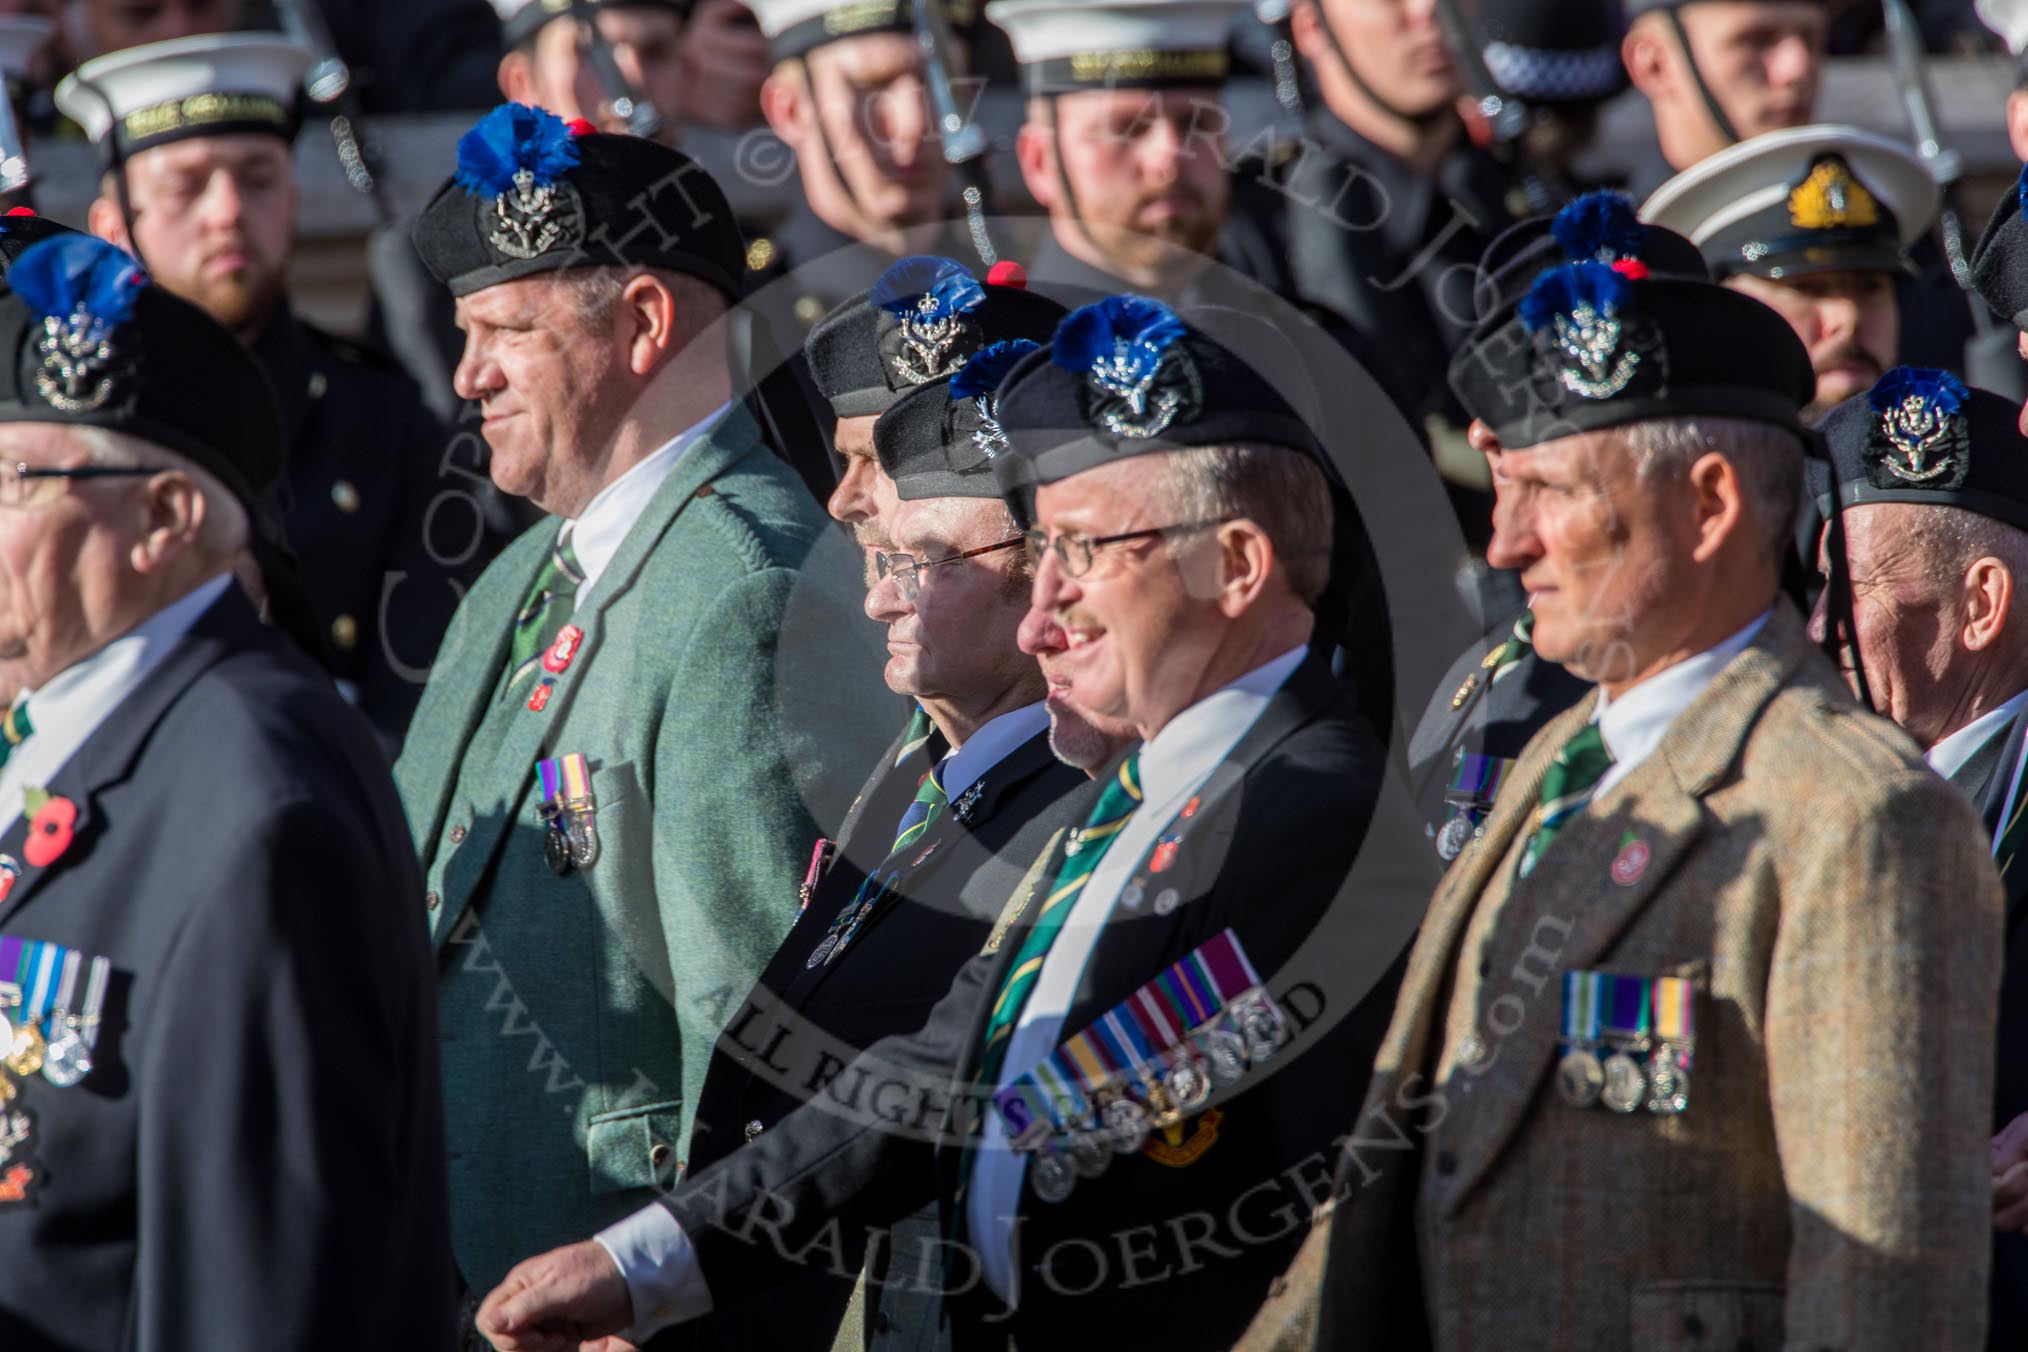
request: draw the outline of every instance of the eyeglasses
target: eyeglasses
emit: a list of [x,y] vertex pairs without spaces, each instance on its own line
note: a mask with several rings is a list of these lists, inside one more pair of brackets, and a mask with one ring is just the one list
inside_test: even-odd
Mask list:
[[925,561],[906,553],[877,552],[873,555],[877,577],[882,580],[892,575],[905,600],[914,601],[920,596],[920,571],[945,565],[1020,546],[1025,538],[1018,535],[1002,541],[934,560]]
[[0,464],[0,507],[18,507],[30,502],[37,481],[117,478],[122,477],[146,477],[160,472],[160,467],[85,466],[72,468],[54,468],[32,467],[23,462]]
[[1061,534],[1052,538],[1039,529],[1029,529],[1022,537],[1031,567],[1039,569],[1044,552],[1054,552],[1065,575],[1072,578],[1082,577],[1091,571],[1097,550],[1106,546],[1216,526],[1237,519],[1231,515],[1144,529],[1101,537]]

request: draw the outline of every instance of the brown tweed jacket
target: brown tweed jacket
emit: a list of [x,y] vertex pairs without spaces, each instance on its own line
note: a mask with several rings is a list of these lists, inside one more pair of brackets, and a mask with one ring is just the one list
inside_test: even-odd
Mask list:
[[[1987,1152],[2003,901],[1976,815],[1890,724],[1860,712],[1784,601],[1761,633],[1675,721],[1656,752],[1566,828],[1527,880],[1513,873],[1549,761],[1591,714],[1589,697],[1536,736],[1512,771],[1485,833],[1450,870],[1423,925],[1362,1115],[1347,1139],[1336,1192],[1241,1348],[1499,1349],[1977,1349],[1983,1345],[1990,1200]],[[1555,1089],[1563,970],[1691,976],[1696,994],[1696,1045],[1688,1112],[1676,1117],[1569,1107]]]

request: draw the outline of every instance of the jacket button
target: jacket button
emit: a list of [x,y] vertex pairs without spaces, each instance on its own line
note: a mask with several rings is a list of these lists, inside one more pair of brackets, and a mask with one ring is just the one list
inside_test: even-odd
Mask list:
[[331,627],[331,636],[334,643],[339,649],[349,651],[357,645],[359,634],[357,621],[350,614],[341,614],[333,620]]
[[1701,1338],[1707,1329],[1700,1316],[1694,1312],[1685,1312],[1682,1321],[1682,1326],[1686,1335],[1694,1339]]
[[666,1143],[657,1143],[651,1147],[649,1154],[650,1161],[653,1166],[659,1168],[667,1162],[671,1154],[671,1148]]
[[1454,1153],[1449,1151],[1441,1151],[1435,1158],[1434,1164],[1437,1174],[1448,1177],[1456,1171],[1458,1161]]
[[440,894],[433,890],[426,894],[426,908],[433,912],[439,909],[441,902]]
[[891,1317],[886,1310],[877,1311],[873,1321],[873,1328],[876,1334],[885,1334],[891,1331],[892,1323]]
[[744,1139],[749,1142],[757,1138],[765,1130],[764,1125],[761,1121],[756,1119],[746,1123],[743,1130]]
[[467,828],[461,824],[451,826],[448,835],[450,842],[454,846],[462,843],[467,835]]
[[361,497],[355,485],[344,479],[334,481],[330,491],[332,502],[340,512],[349,515],[357,512],[361,505]]

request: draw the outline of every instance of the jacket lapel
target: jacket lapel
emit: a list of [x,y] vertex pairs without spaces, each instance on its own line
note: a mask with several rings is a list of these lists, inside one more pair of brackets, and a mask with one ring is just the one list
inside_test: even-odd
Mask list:
[[69,800],[76,807],[71,843],[60,856],[39,868],[29,864],[25,850],[29,823],[25,815],[8,824],[0,839],[0,853],[19,863],[22,871],[0,907],[0,922],[12,924],[45,883],[90,854],[97,817],[93,798],[127,777],[154,727],[185,690],[205,671],[246,642],[260,627],[259,618],[236,584],[215,601],[164,658],[140,688],[130,693],[44,787],[51,795]]
[[[555,688],[541,715],[527,714],[522,703],[501,714],[510,720],[491,756],[484,782],[498,795],[499,811],[481,813],[459,857],[490,862],[518,815],[519,803],[536,761],[548,750],[551,737],[566,725],[569,709],[604,641],[606,611],[635,585],[638,575],[668,530],[708,483],[747,455],[759,444],[754,423],[742,406],[734,405],[715,430],[685,452],[629,531],[617,553],[570,620],[584,633],[577,652],[565,670],[554,674]],[[446,897],[436,937],[440,948],[486,869],[474,867],[461,873],[462,887]],[[511,635],[505,632],[494,638],[500,660],[486,668],[487,677],[478,696],[476,718],[480,723],[491,712],[490,703]]]
[[[1735,765],[1763,707],[1792,673],[1805,652],[1800,620],[1784,601],[1752,644],[1674,719],[1656,752],[1564,830],[1530,878],[1516,881],[1490,877],[1481,904],[1522,903],[1496,925],[1488,946],[1494,974],[1529,972],[1545,981],[1532,998],[1560,1009],[1562,972],[1595,968],[1703,837],[1710,819],[1701,801]],[[1534,1101],[1559,1044],[1560,1019],[1537,1014],[1501,1042],[1499,1057],[1483,1072],[1456,1148],[1458,1170],[1448,1209],[1454,1213],[1497,1157]],[[1590,714],[1589,701],[1553,724],[1531,750],[1536,798],[1548,759]],[[1432,1025],[1448,1016],[1441,993],[1429,1012]],[[1548,951],[1554,956],[1529,963],[1526,955]]]

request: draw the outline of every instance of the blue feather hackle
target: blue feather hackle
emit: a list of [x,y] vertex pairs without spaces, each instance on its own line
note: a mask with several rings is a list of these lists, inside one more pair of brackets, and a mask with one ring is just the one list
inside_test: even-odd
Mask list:
[[1146,379],[1158,367],[1167,350],[1184,337],[1186,329],[1176,314],[1161,302],[1134,295],[1118,295],[1074,311],[1061,322],[1051,343],[1052,359],[1059,366],[1080,374],[1095,374],[1103,364],[1108,382],[1131,385]]
[[1869,404],[1877,414],[1900,407],[1910,397],[1917,397],[1947,413],[1957,413],[1969,399],[1969,390],[1955,375],[1945,370],[1898,366],[1886,373],[1869,393]]
[[68,234],[36,243],[22,252],[8,271],[7,282],[38,315],[65,319],[82,311],[88,320],[88,332],[99,337],[131,318],[139,293],[148,285],[148,277],[133,257],[112,244],[85,234]]
[[[869,293],[870,304],[896,315],[915,316],[933,323],[975,308],[986,300],[982,286],[960,262],[937,256],[913,256],[896,261],[878,280]],[[920,306],[925,295],[931,298],[933,304],[926,310]]]
[[1631,282],[1607,264],[1586,261],[1562,265],[1541,275],[1519,306],[1519,315],[1526,330],[1532,334],[1548,327],[1557,315],[1570,316],[1581,306],[1587,305],[1596,313],[1605,314],[1623,309],[1631,298]]
[[1636,257],[1646,240],[1647,228],[1639,221],[1631,200],[1619,193],[1601,190],[1585,194],[1562,209],[1552,221],[1551,232],[1571,261],[1592,261],[1608,263]]
[[459,139],[456,182],[469,193],[496,199],[512,187],[515,174],[524,168],[531,172],[536,186],[545,186],[579,163],[579,150],[566,122],[547,110],[518,103],[505,103],[493,109]]
[[2028,165],[2024,165],[2023,170],[2017,182],[2016,197],[2024,218],[2028,218]]
[[955,400],[994,395],[1005,378],[1024,357],[1040,348],[1040,343],[1027,339],[997,341],[971,357],[950,380],[950,395]]

